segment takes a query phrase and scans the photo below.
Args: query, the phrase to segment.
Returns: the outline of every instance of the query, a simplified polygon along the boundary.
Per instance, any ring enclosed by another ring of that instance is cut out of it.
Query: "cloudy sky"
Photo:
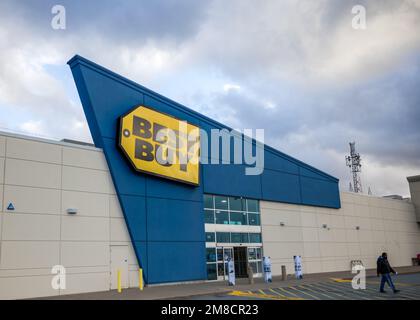
[[[362,158],[362,184],[366,191],[369,185],[374,195],[394,194],[409,195],[406,176],[420,174],[420,0],[369,1],[311,0],[293,1],[211,0],[55,1],[2,1],[0,5],[0,130],[58,139],[71,138],[90,142],[91,138],[71,73],[66,63],[74,54],[79,54],[204,114],[235,128],[265,128],[265,143],[340,178],[341,190],[347,190],[351,175],[343,160],[349,149],[348,142],[354,140]],[[56,30],[51,27],[52,6],[62,4],[66,10],[66,30]],[[366,8],[366,29],[354,29],[352,7],[359,4]]]

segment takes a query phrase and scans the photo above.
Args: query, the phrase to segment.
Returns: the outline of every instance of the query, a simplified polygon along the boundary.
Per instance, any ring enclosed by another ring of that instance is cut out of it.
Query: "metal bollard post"
[[[142,290],[143,290],[144,286],[143,279],[143,269],[141,268],[139,268],[139,289]]]
[[[284,265],[281,266],[282,276],[282,281],[285,281],[287,277],[286,270],[286,266]]]
[[[248,270],[247,269],[248,273],[248,278],[249,284],[254,284],[253,270],[249,264],[247,268]]]
[[[122,292],[121,285],[121,270],[118,270],[117,273],[117,289],[118,293],[121,293]]]

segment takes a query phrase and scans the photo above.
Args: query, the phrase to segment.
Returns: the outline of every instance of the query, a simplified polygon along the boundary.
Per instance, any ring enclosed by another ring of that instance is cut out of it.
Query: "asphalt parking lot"
[[[393,281],[398,290],[402,290],[398,293],[394,294],[390,288],[385,285],[385,289],[386,293],[379,293],[380,278],[372,277],[368,277],[366,281],[366,289],[362,289],[356,290],[352,288],[351,280],[340,278],[334,278],[314,283],[296,284],[292,286],[267,288],[249,291],[233,290],[227,293],[189,297],[187,299],[202,300],[278,300],[420,300],[420,273],[409,274],[393,276]]]

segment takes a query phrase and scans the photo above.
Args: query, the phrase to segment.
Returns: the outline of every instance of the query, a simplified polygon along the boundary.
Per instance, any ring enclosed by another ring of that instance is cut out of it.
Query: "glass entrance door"
[[[217,250],[217,270],[218,280],[227,280],[228,276],[228,269],[227,262],[228,258],[233,258],[233,248],[231,247],[218,247]]]
[[[245,278],[248,276],[247,267],[248,262],[247,259],[247,247],[234,247],[234,256],[235,274],[237,278]]]

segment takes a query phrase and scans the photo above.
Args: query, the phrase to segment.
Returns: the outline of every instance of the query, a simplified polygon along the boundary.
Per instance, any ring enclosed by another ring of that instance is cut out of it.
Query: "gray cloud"
[[[220,1],[159,0],[152,1],[61,1],[67,11],[67,30],[55,31],[50,26],[51,8],[57,1],[1,1],[0,6],[0,115],[12,115],[0,120],[0,125],[30,133],[87,140],[91,139],[70,73],[64,63],[74,54],[78,53],[160,92],[170,92],[190,107],[237,128],[265,128],[267,143],[340,178],[344,187],[348,185],[349,176],[343,157],[348,151],[348,142],[354,139],[363,157],[363,179],[378,193],[408,193],[404,175],[418,174],[420,170],[420,132],[418,125],[420,118],[420,59],[420,1],[266,1],[258,3],[242,0]],[[351,29],[351,7],[360,3],[367,8],[367,30]]]
[[[123,43],[127,45],[134,42],[152,40],[172,40],[176,43],[192,36],[196,33],[202,20],[206,17],[207,2],[201,2],[189,0],[157,0],[151,1],[141,0],[104,0],[98,1],[66,0],[62,1],[48,0],[40,1],[32,0],[24,1],[3,1],[1,6],[4,13],[13,13],[14,19],[18,16],[19,23],[24,22],[31,27],[31,31],[43,32],[48,37],[58,35],[50,26],[51,16],[51,8],[58,3],[66,8],[66,32],[72,34],[76,34],[81,38],[86,37],[88,42],[88,37],[92,35],[96,37],[104,38],[112,42]]]

